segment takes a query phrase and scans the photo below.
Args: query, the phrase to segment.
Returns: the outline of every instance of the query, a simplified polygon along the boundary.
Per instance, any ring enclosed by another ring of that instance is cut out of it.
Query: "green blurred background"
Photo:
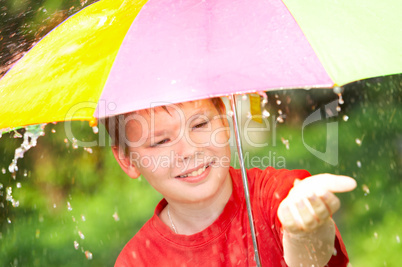
[[[342,209],[334,216],[345,242],[353,266],[399,266],[402,261],[402,223],[401,205],[402,173],[400,168],[402,161],[402,74],[357,82],[346,86],[342,95],[344,101],[337,116],[313,123],[302,129],[303,123],[309,115],[338,99],[338,95],[327,89],[275,91],[267,93],[270,130],[252,136],[255,143],[269,143],[264,147],[258,149],[245,145],[249,158],[269,156],[271,160],[260,166],[247,166],[264,168],[267,164],[290,169],[300,168],[309,170],[313,174],[325,172],[353,176],[359,184],[353,192],[339,195],[342,202]],[[29,150],[18,162],[18,170],[14,176],[8,170],[15,151],[22,143],[20,136],[25,130],[3,134],[0,141],[0,266],[112,266],[118,254],[124,245],[152,215],[155,206],[161,198],[143,179],[132,180],[123,173],[114,159],[109,147],[76,148],[72,142],[66,139],[65,128],[67,123],[47,124],[44,137],[39,137],[37,146]],[[0,0],[0,76],[46,33],[66,18],[94,1],[50,0]],[[323,161],[307,150],[306,145],[325,153],[328,123],[337,123],[339,139],[333,137],[329,142],[335,142],[339,151],[338,164],[334,166]],[[102,138],[103,127],[96,135],[86,122],[73,122],[71,131],[78,140],[87,141],[98,140]],[[281,112],[285,117],[283,123],[276,123]],[[246,121],[248,109],[246,104],[242,112]],[[239,166],[234,159],[233,164]]]

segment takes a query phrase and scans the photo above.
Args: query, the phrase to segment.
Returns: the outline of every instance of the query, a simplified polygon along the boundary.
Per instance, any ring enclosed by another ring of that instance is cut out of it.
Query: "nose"
[[[179,142],[175,145],[176,147],[175,152],[176,150],[177,155],[179,160],[183,161],[191,159],[199,152],[199,148],[196,146],[194,144],[191,140],[187,140],[187,136],[183,136]]]

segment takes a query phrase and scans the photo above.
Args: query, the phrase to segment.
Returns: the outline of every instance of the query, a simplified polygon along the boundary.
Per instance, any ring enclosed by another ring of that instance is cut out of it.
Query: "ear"
[[[134,179],[138,178],[141,174],[139,170],[138,169],[127,155],[118,147],[113,145],[112,150],[113,154],[116,160],[119,164],[123,171],[130,177]]]

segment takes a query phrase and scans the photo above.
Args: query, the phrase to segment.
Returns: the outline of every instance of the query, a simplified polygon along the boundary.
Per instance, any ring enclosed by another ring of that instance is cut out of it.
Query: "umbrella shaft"
[[[258,249],[256,236],[255,232],[254,223],[251,206],[250,199],[246,169],[245,169],[242,149],[240,133],[239,131],[240,127],[238,123],[237,110],[236,103],[236,99],[234,94],[232,94],[230,99],[231,103],[231,107],[233,112],[233,124],[238,152],[241,171],[244,190],[248,216],[254,249],[256,265],[260,267],[260,262]]]

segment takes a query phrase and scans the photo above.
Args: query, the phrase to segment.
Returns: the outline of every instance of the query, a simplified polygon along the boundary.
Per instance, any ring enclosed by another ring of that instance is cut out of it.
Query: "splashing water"
[[[23,142],[20,147],[15,150],[15,154],[13,159],[8,169],[10,173],[14,173],[19,170],[18,169],[17,162],[19,158],[23,158],[24,157],[24,153],[30,149],[31,148],[36,146],[37,144],[37,140],[39,137],[44,135],[44,129],[46,125],[47,124],[40,124],[38,125],[34,125],[26,126],[25,128],[25,132],[23,136]]]

